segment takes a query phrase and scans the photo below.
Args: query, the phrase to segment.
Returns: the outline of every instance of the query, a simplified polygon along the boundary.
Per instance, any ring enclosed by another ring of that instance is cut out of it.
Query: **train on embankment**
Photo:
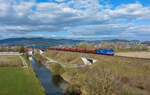
[[[48,50],[55,50],[68,51],[75,52],[88,53],[100,54],[105,55],[114,55],[114,53],[115,53],[113,49],[100,49],[102,48],[94,49],[80,48],[71,48],[57,47],[49,47]]]

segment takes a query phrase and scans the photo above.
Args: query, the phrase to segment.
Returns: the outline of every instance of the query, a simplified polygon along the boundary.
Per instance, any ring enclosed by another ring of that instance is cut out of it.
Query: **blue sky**
[[[119,6],[121,4],[127,4],[134,3],[138,2],[145,6],[145,5],[149,5],[150,4],[150,0],[109,0],[109,2],[115,6]]]
[[[0,0],[0,39],[14,38],[23,37],[38,37],[64,39],[75,39],[96,40],[103,40],[116,39],[139,40],[145,41],[150,39],[150,0]]]

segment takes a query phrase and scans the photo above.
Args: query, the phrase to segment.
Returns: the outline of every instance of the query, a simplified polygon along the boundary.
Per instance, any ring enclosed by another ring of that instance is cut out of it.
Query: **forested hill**
[[[53,46],[62,45],[66,45],[77,44],[81,42],[81,40],[75,40],[61,39],[52,39],[48,38],[50,39],[46,38],[10,38],[8,39],[0,40],[0,45],[9,46],[26,46],[41,47],[41,48],[44,47]]]
[[[130,42],[132,41],[124,40],[115,39],[111,40],[103,40],[99,41],[101,40],[90,41],[86,40],[79,40],[63,39],[55,39],[47,38],[43,38],[37,37],[39,38],[12,38],[0,40],[0,45],[9,46],[26,46],[40,48],[46,48],[50,46],[54,46],[63,45],[67,46],[75,44],[79,44],[81,42],[85,42],[98,44],[102,41],[105,41],[115,42],[119,41],[124,42]],[[137,40],[132,40],[135,41],[139,41]],[[147,42],[146,42],[144,43],[149,43]]]

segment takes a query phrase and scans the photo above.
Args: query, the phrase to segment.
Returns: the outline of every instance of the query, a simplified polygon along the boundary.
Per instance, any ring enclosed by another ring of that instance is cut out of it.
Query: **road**
[[[22,56],[20,54],[19,56],[22,61],[23,65],[24,68],[28,68],[28,66],[26,62]]]
[[[150,61],[150,52],[122,52],[114,54],[117,56],[127,57],[141,59],[149,59]]]
[[[22,53],[16,52],[0,52],[0,55],[22,55]]]

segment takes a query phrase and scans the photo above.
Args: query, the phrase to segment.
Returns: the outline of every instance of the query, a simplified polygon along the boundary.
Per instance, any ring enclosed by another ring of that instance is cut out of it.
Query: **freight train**
[[[70,48],[56,47],[49,47],[48,50],[55,50],[68,51],[76,52],[87,53],[101,54],[104,55],[114,55],[114,50],[112,49],[103,49],[99,48],[97,49],[93,49],[79,48]]]

